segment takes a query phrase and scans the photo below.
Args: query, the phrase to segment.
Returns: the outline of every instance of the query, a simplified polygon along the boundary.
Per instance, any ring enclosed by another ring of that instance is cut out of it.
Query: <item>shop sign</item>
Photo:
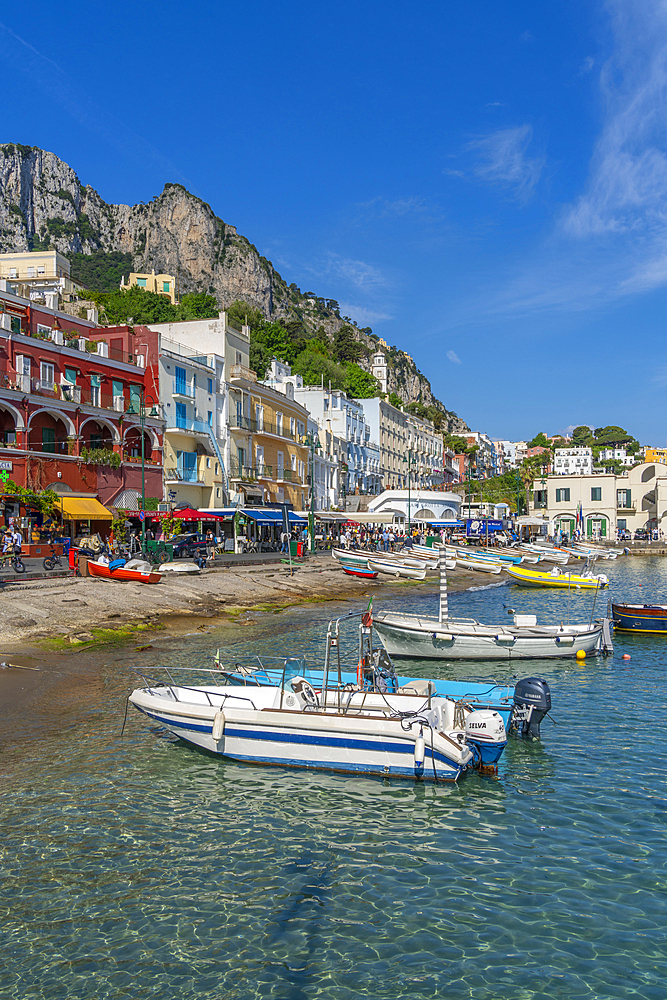
[[[0,470],[4,470],[11,471],[13,470],[13,463],[10,461],[0,461]]]
[[[467,519],[466,530],[467,537],[483,537],[493,532],[503,530],[503,523],[501,520],[489,519]]]

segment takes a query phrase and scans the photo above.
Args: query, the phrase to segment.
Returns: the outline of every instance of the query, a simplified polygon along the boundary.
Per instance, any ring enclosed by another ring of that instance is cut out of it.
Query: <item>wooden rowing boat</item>
[[[161,578],[161,574],[157,572],[143,573],[136,570],[127,570],[123,566],[110,571],[108,566],[92,561],[88,561],[88,569],[91,576],[122,581],[131,581],[149,584],[156,584],[160,582]]]

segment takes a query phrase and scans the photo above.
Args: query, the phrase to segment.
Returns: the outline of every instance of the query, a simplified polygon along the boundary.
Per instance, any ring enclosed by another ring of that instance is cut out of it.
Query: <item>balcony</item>
[[[167,431],[198,433],[213,436],[213,427],[204,421],[183,419],[177,417],[167,416]]]
[[[252,382],[257,382],[257,376],[256,372],[240,364],[233,364],[230,368],[230,379],[243,379]]]
[[[293,441],[297,441],[297,435],[283,424],[279,425],[263,420],[261,426],[257,426],[255,430],[257,434],[268,434],[278,436]]]
[[[300,484],[302,484],[302,480],[299,476],[297,471],[289,469],[277,469],[276,476],[277,481],[282,481]]]
[[[173,397],[181,397],[189,399],[195,399],[195,387],[186,381],[174,379],[173,382]]]
[[[169,468],[165,470],[165,481],[170,482],[179,482],[195,484],[201,484],[203,481],[198,478],[198,474],[196,469],[173,468]]]
[[[264,465],[256,467],[241,466],[236,460],[231,459],[230,478],[245,481],[256,481],[261,478],[271,478],[272,467]]]
[[[77,404],[81,402],[81,387],[68,382],[62,382],[60,385],[60,391],[62,399],[66,401],[77,403]]]
[[[258,430],[257,421],[244,416],[240,416],[236,414],[231,414],[229,420],[229,426],[233,429],[238,429],[255,432]]]

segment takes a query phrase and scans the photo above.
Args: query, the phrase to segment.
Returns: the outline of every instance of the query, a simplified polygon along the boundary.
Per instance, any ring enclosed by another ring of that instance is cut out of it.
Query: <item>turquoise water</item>
[[[102,695],[29,745],[13,747],[0,806],[0,996],[10,998],[275,998],[280,1000],[435,997],[514,1000],[635,997],[663,1000],[667,992],[667,924],[664,641],[647,637],[618,637],[615,657],[575,662],[458,665],[443,675],[509,678],[515,670],[547,677],[552,689],[554,725],[545,722],[541,743],[510,742],[497,778],[470,774],[458,784],[438,787],[284,771],[224,763],[150,731],[144,718],[133,712],[120,740],[129,655],[111,654]],[[325,606],[256,617],[241,633],[234,650],[318,652],[329,609]],[[555,621],[568,618],[567,595],[504,586],[450,597],[453,612],[499,621],[509,607]],[[667,561],[633,559],[603,566],[612,579],[612,597],[667,603]],[[223,632],[158,641],[141,663],[206,662]],[[435,608],[436,598],[408,588],[381,606]],[[571,597],[570,616],[578,621],[591,615],[591,594]]]

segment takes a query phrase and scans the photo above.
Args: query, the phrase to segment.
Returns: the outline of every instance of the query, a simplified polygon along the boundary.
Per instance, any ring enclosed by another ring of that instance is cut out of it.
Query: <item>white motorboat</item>
[[[493,767],[505,748],[507,737],[502,715],[493,709],[472,709],[462,701],[434,694],[431,682],[422,680],[400,687],[384,650],[372,651],[371,628],[362,625],[358,683],[343,682],[341,669],[331,669],[330,650],[340,651],[337,621],[328,626],[326,664],[313,685],[306,675],[305,662],[299,658],[286,658],[279,669],[272,672],[257,661],[247,670],[238,663],[230,670],[217,669],[196,672],[208,675],[206,684],[192,683],[193,668],[180,668],[184,680],[175,680],[178,668],[165,669],[161,678],[143,676],[144,685],[130,693],[129,702],[149,718],[193,745],[232,760],[349,774],[431,780],[455,780],[475,763]]]
[[[374,614],[373,624],[390,656],[453,660],[458,659],[515,659],[557,657],[576,657],[577,652],[592,653],[611,646],[610,631],[604,632],[604,620],[583,624],[538,626],[536,616],[514,614],[512,624],[488,625],[474,619],[454,617],[449,615],[446,572],[441,569],[439,610],[438,617],[388,612]],[[533,572],[517,567],[510,567],[510,572]]]
[[[516,659],[558,657],[575,657],[579,650],[589,654],[600,651],[603,626],[601,622],[572,625],[538,625],[535,616],[514,616],[512,624],[486,625],[474,619],[448,617],[442,621],[434,617],[385,612],[375,614],[373,622],[390,656],[453,660],[461,659],[480,660]]]

